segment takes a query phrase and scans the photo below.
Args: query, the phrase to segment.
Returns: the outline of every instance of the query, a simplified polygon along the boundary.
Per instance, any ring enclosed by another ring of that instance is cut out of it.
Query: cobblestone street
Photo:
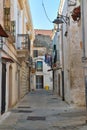
[[[11,110],[4,115],[3,116],[1,121],[0,119],[0,130],[87,130],[87,128],[85,125],[85,109],[76,108],[69,105],[62,101],[60,97],[58,97],[51,92],[49,91],[41,90],[37,90],[39,91],[34,91],[25,96],[16,106],[16,107]]]

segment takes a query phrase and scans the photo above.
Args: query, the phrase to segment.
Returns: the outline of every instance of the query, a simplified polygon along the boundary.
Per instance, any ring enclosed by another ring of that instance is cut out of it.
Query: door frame
[[[3,63],[2,61],[2,74],[1,87],[1,115],[5,113],[6,107],[6,63]]]
[[[42,75],[36,75],[36,89],[43,89],[44,87],[44,76]],[[37,77],[42,77],[42,88],[37,88]]]

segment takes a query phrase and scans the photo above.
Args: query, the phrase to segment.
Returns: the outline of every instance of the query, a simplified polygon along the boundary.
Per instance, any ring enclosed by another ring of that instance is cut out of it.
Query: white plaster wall
[[[23,19],[24,15],[23,17],[24,13],[22,9],[21,11],[18,1],[19,0],[14,0],[14,18],[13,18],[16,22],[16,44],[15,42],[16,47],[20,47],[21,45],[20,41],[18,41],[17,36],[17,34],[22,34],[23,32],[23,22],[24,24]]]
[[[43,71],[41,72],[36,71],[36,73],[34,75],[32,75],[32,80],[33,80],[33,82],[31,82],[32,84],[31,84],[31,88],[33,88],[32,86],[34,86],[35,89],[36,89],[36,75],[43,75],[43,78],[44,78],[44,88],[45,88],[45,86],[49,86],[49,90],[52,90],[53,89],[53,82],[52,82],[53,79],[52,79],[52,71],[46,71],[52,68],[48,66],[44,61],[44,58],[40,56],[38,58],[36,58],[36,60],[35,60],[37,62],[37,61],[42,61],[43,62]],[[43,60],[41,60],[41,57]],[[32,85],[33,84],[33,85]]]
[[[62,67],[63,65],[64,75],[64,96],[66,101],[69,102],[70,102],[71,99],[69,98],[71,98],[70,93],[70,84],[69,69],[69,48],[70,50],[69,45],[69,41],[68,41],[66,36],[65,38],[65,32],[66,32],[69,25],[64,22],[63,25],[62,29],[63,33],[61,38],[63,38],[63,44],[61,40],[61,42],[63,45],[63,63]],[[67,5],[67,1],[64,1],[63,10],[62,11],[62,15],[66,16],[67,12],[67,8],[68,10]],[[62,89],[61,90],[62,92]]]
[[[18,89],[17,85],[18,87],[17,82],[17,70],[15,62],[13,65],[12,63],[12,104],[13,106],[17,103],[18,99]]]
[[[53,88],[52,83],[53,85],[52,78],[52,71],[46,71],[52,68],[50,67],[44,62],[43,63],[43,69],[44,81],[44,87],[47,86],[49,86],[49,89],[52,90]]]
[[[62,67],[63,67],[62,62],[62,35],[61,30],[62,32],[61,28],[62,29],[60,25],[59,27],[58,27],[60,31],[55,33],[54,39],[53,40],[53,44],[57,45],[56,46],[57,54],[57,60],[56,65],[57,63]],[[54,73],[54,92],[58,94],[59,94],[59,86],[58,82],[59,78],[58,79],[58,74],[60,74],[60,93],[62,97],[62,79],[61,75],[62,77],[61,72],[63,70],[55,70]]]
[[[31,73],[30,76],[30,90],[35,90],[36,88],[36,79],[35,74]]]

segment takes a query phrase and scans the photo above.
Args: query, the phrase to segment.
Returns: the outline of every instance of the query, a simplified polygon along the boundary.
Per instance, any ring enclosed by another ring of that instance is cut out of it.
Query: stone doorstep
[[[0,125],[9,115],[10,117],[11,112],[5,112],[0,118]]]

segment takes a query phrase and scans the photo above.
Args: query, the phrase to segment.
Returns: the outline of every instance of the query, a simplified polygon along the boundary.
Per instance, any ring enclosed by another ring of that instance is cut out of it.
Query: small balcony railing
[[[21,50],[25,50],[25,49],[30,51],[30,42],[29,35],[27,34],[18,34],[17,37],[17,49]]]

